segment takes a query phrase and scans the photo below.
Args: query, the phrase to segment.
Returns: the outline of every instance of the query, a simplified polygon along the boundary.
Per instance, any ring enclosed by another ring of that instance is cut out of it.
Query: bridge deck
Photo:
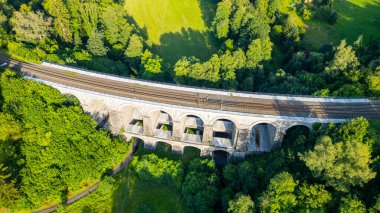
[[[284,100],[240,97],[223,95],[219,95],[207,93],[206,89],[204,93],[178,90],[173,90],[157,87],[106,79],[83,74],[68,72],[60,69],[29,63],[25,63],[10,59],[4,55],[0,55],[0,63],[7,63],[7,66],[20,71],[32,77],[77,88],[113,95],[168,104],[200,108],[228,111],[257,114],[304,117],[345,119],[361,116],[371,119],[380,119],[380,100],[373,100],[366,102],[345,103],[339,102],[326,102],[306,101]]]

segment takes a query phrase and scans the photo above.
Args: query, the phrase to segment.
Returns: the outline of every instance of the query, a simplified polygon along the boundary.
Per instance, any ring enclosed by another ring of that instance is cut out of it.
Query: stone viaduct
[[[295,126],[304,126],[311,129],[313,123],[343,122],[343,119],[328,119],[264,115],[243,113],[178,106],[147,101],[132,99],[89,91],[63,85],[43,80],[26,77],[38,81],[43,82],[57,89],[62,93],[67,94],[71,94],[78,98],[84,110],[92,115],[93,118],[100,124],[110,129],[113,134],[118,134],[123,135],[128,139],[134,137],[144,141],[144,148],[154,149],[159,142],[170,144],[173,152],[181,154],[186,147],[194,147],[201,150],[201,156],[210,156],[216,151],[226,151],[230,156],[239,157],[243,157],[248,154],[267,152],[275,148],[280,147],[284,136],[289,129]]]

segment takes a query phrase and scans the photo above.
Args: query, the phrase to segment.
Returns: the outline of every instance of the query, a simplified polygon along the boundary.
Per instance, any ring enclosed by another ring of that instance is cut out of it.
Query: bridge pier
[[[178,154],[182,155],[184,152],[184,147],[179,145],[172,145],[172,153]]]
[[[210,145],[212,144],[213,132],[213,126],[211,125],[204,125],[203,139],[202,143],[206,145]]]
[[[173,132],[172,139],[175,141],[181,141],[181,135],[182,137],[181,131],[181,127],[180,123],[181,124],[179,120],[174,120],[173,123]]]
[[[148,116],[143,116],[143,133],[145,136],[152,137],[153,135],[152,119]]]

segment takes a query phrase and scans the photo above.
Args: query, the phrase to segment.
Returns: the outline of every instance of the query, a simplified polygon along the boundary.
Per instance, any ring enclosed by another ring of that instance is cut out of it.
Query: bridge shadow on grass
[[[156,213],[164,213],[168,212],[179,213],[184,212],[181,198],[180,193],[173,189],[160,184],[158,184],[140,181],[136,176],[132,175],[128,168],[125,168],[119,175],[116,179],[116,189],[113,196],[113,212],[120,213],[124,212],[129,213],[143,213],[147,212]]]
[[[161,35],[160,40],[160,45],[152,45],[153,52],[157,54],[165,60],[168,64],[172,66],[180,59],[184,56],[191,57],[189,56],[194,56],[202,61],[208,60],[217,50],[217,42],[211,33],[207,32],[201,32],[197,30],[188,29],[182,28],[180,32],[172,33],[168,33]]]

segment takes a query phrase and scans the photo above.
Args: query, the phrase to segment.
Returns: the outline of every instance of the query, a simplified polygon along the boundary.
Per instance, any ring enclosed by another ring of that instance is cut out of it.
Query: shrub
[[[160,158],[154,154],[146,155],[135,157],[131,164],[131,170],[133,174],[137,176],[140,180],[148,182],[154,182],[180,190],[183,176],[183,172],[184,174],[182,163],[164,158]]]
[[[21,43],[15,42],[9,42],[7,48],[8,48],[8,52],[11,57],[21,61],[24,61],[37,63],[41,63],[41,59],[36,52],[32,49]]]

